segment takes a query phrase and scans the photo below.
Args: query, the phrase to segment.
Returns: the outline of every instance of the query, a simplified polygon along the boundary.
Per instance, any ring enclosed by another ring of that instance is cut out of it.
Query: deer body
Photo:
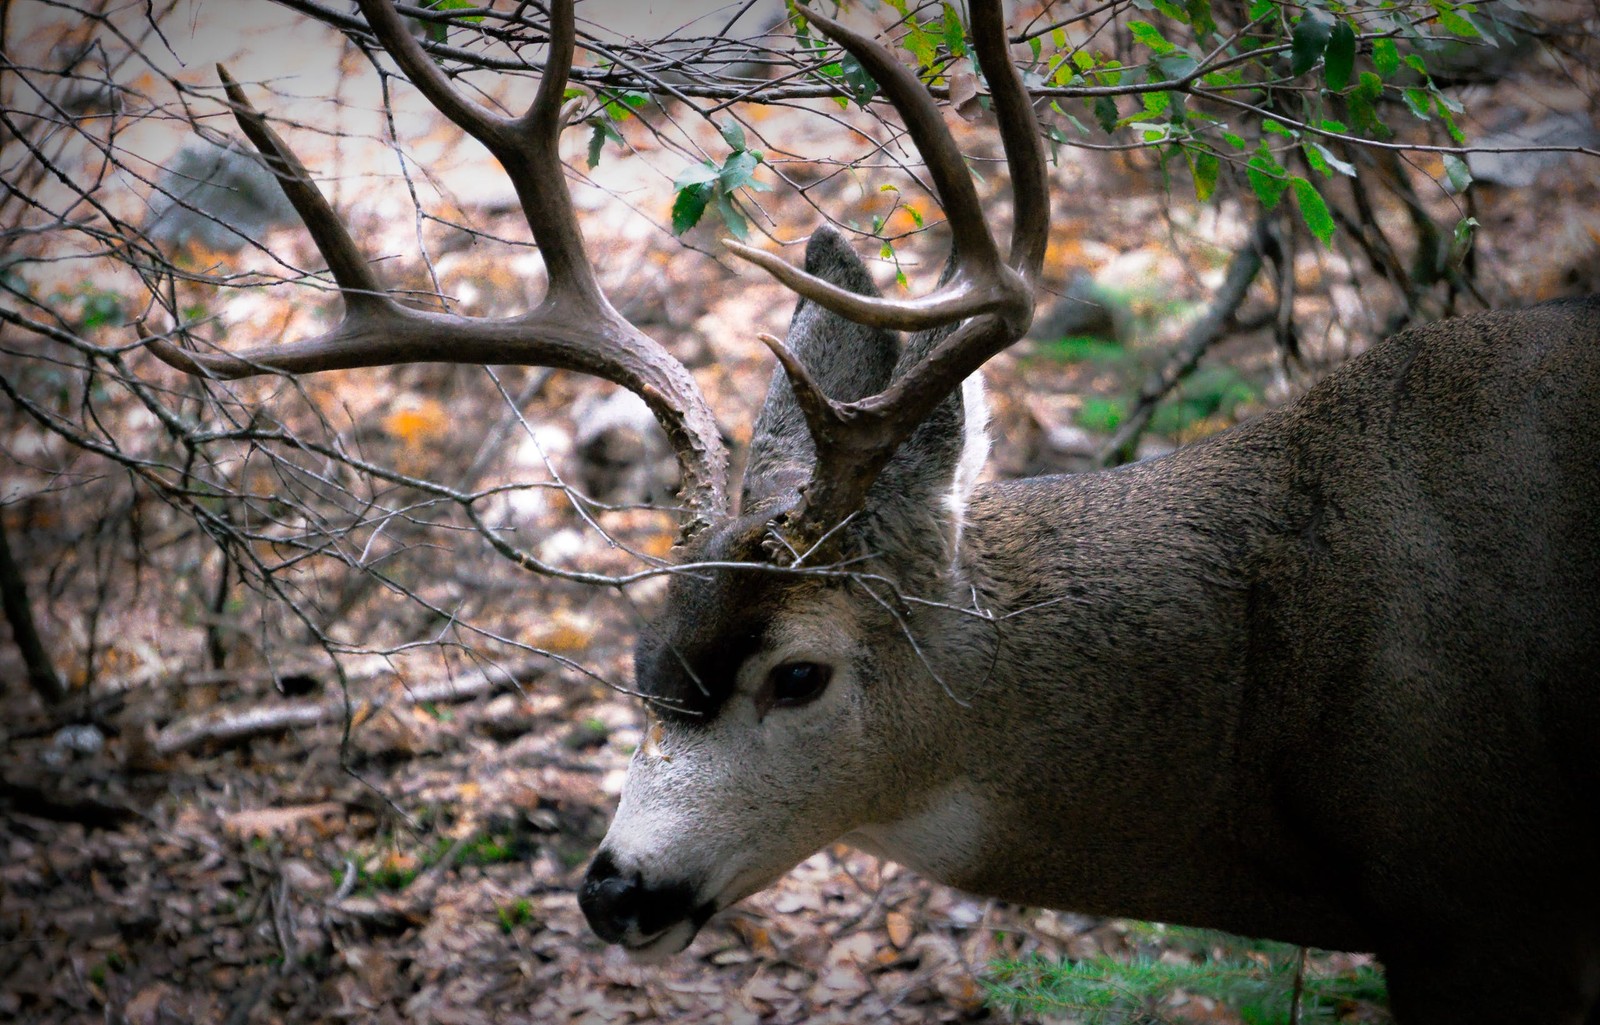
[[[962,726],[941,734],[940,758],[956,762],[987,808],[981,857],[943,875],[950,883],[1024,903],[1192,923],[1346,950],[1380,948],[1394,926],[1461,932],[1486,925],[1488,905],[1530,887],[1520,916],[1531,923],[1550,905],[1587,905],[1587,929],[1600,925],[1600,785],[1600,384],[1600,301],[1455,321],[1403,335],[1359,359],[1293,406],[1160,460],[1110,472],[992,484],[973,495],[965,532],[965,574],[989,609],[1035,609],[1001,625],[998,645],[972,620],[960,644],[976,652],[968,709],[941,708]]]

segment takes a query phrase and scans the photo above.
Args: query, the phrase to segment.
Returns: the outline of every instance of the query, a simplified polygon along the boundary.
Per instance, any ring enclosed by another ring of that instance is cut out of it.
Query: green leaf
[[[1290,182],[1300,214],[1309,229],[1326,247],[1331,248],[1331,240],[1335,230],[1335,224],[1327,205],[1313,183],[1302,177],[1295,176]]]
[[[1307,153],[1308,161],[1311,157],[1311,152],[1315,151],[1326,167],[1348,177],[1356,177],[1356,169],[1353,164],[1337,157],[1322,143],[1312,142],[1308,144]]]
[[[1220,133],[1223,140],[1236,149],[1243,150],[1248,146],[1245,141],[1239,134],[1227,131]]]
[[[1285,170],[1263,146],[1260,151],[1251,157],[1247,164],[1247,178],[1259,201],[1265,209],[1271,210],[1275,208],[1288,187],[1288,183]]]
[[[1076,416],[1078,425],[1088,430],[1102,433],[1110,433],[1127,417],[1129,403],[1127,399],[1119,397],[1088,396],[1084,398]]]
[[[1177,49],[1176,45],[1165,39],[1159,31],[1152,25],[1143,21],[1132,21],[1127,25],[1135,41],[1143,45],[1156,54],[1164,54],[1169,53]]]
[[[1315,171],[1326,177],[1332,175],[1332,169],[1328,163],[1322,149],[1315,144],[1302,144],[1302,152],[1309,166]]]
[[[419,5],[426,10],[447,11],[469,9],[477,5],[475,0],[425,0]],[[447,42],[450,22],[440,21],[426,21],[421,23],[425,34],[432,41],[440,44]],[[453,19],[460,22],[479,23],[483,21],[483,15],[471,15]]]
[[[748,151],[741,150],[731,155],[719,171],[717,176],[721,192],[730,192],[751,182],[752,175],[759,162],[755,154]]]
[[[928,67],[933,64],[936,54],[935,44],[926,32],[919,20],[912,15],[905,0],[888,0],[889,6],[898,14],[907,28],[906,35],[901,39],[901,43],[915,58],[919,67]]]
[[[1463,38],[1479,38],[1481,34],[1472,22],[1454,9],[1451,5],[1441,3],[1436,0],[1433,5],[1438,15],[1440,26],[1450,33]]]
[[[696,225],[700,220],[711,197],[712,189],[708,184],[700,183],[681,188],[678,192],[671,211],[672,230],[674,235],[681,235]]]
[[[1216,153],[1210,150],[1202,150],[1192,154],[1191,168],[1197,200],[1203,203],[1209,201],[1214,195],[1220,169],[1220,160]]]
[[[633,110],[640,108],[649,102],[649,96],[639,93],[621,93],[607,97],[604,107],[605,114],[615,121],[622,121],[631,116]]]
[[[1380,38],[1373,42],[1372,58],[1374,67],[1382,77],[1387,78],[1393,75],[1399,68],[1401,63],[1397,45],[1393,38]]]
[[[1335,92],[1341,92],[1347,88],[1351,79],[1356,51],[1356,39],[1354,31],[1349,22],[1341,19],[1334,24],[1324,55],[1324,80],[1328,89]]]
[[[718,127],[719,132],[724,140],[733,151],[743,151],[746,147],[746,138],[742,126],[735,120],[730,120]]]
[[[710,163],[705,163],[689,165],[682,170],[674,180],[674,188],[681,191],[692,186],[708,184],[716,181],[719,176],[719,169]]]
[[[1459,266],[1469,250],[1475,237],[1475,231],[1480,223],[1473,217],[1463,217],[1454,227],[1450,254],[1448,258],[1449,262],[1453,266]]]
[[[587,155],[587,164],[590,169],[597,167],[600,161],[602,148],[605,142],[609,140],[622,145],[624,140],[611,121],[605,118],[598,117],[591,120],[593,130],[589,141]]]
[[[726,226],[735,237],[742,241],[748,237],[749,231],[747,221],[734,204],[729,194],[721,190],[716,190],[715,197],[718,212]]]
[[[1465,133],[1457,124],[1451,111],[1453,107],[1442,94],[1435,94],[1436,108],[1450,135],[1457,144],[1462,144],[1465,140]]]
[[[1335,19],[1326,12],[1312,7],[1294,27],[1291,36],[1291,75],[1298,76],[1304,74],[1312,68],[1322,56],[1329,41]]]
[[[944,4],[943,27],[945,44],[950,53],[957,57],[965,56],[967,52],[965,32],[961,22],[960,17],[954,6],[947,2]]]
[[[1357,84],[1347,95],[1350,116],[1357,130],[1376,138],[1387,138],[1393,134],[1378,116],[1376,104],[1383,91],[1382,80],[1373,72],[1361,72]]]
[[[1161,78],[1171,81],[1181,80],[1189,76],[1199,65],[1198,60],[1186,52],[1179,51],[1158,56],[1152,60],[1151,65]]]
[[[1113,133],[1120,118],[1119,112],[1114,98],[1110,96],[1103,96],[1097,97],[1092,106],[1092,111],[1099,125],[1105,133],[1109,135]]]
[[[1464,192],[1474,180],[1467,163],[1457,155],[1446,153],[1443,157],[1443,162],[1447,177],[1453,188],[1458,192]]]
[[[1278,135],[1287,138],[1298,138],[1298,133],[1290,129],[1273,119],[1269,118],[1265,118],[1262,122],[1262,128],[1265,133]]]
[[[853,55],[846,54],[839,63],[842,78],[853,100],[864,110],[879,91],[879,85]]]
[[[1402,91],[1402,96],[1406,105],[1413,115],[1422,120],[1431,120],[1430,111],[1432,104],[1432,98],[1427,90],[1419,88],[1408,88]]]
[[[1253,0],[1249,13],[1250,21],[1258,21],[1264,18],[1277,7],[1277,0]]]

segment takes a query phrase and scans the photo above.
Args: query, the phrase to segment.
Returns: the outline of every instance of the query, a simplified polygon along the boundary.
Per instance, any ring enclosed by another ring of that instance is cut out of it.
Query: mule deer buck
[[[391,300],[303,167],[228,81],[239,124],[277,173],[345,295],[346,319],[327,336],[229,356],[150,346],[183,370],[225,377],[423,361],[542,364],[596,374],[642,395],[679,452],[687,517],[664,613],[638,640],[635,672],[651,718],[611,827],[582,885],[579,902],[597,934],[645,958],[682,951],[707,919],[840,838],[960,888],[1024,904],[1193,924],[1322,947],[1376,951],[1388,969],[1394,1012],[1403,1023],[1600,1023],[1600,666],[1600,301],[1576,301],[1471,317],[1408,331],[1355,359],[1292,405],[1158,460],[1100,473],[977,484],[987,445],[978,368],[1027,329],[1050,214],[1037,123],[1008,51],[998,0],[973,0],[973,29],[1013,180],[1015,235],[1002,258],[960,153],[921,83],[876,42],[811,11],[811,23],[857,57],[899,109],[947,212],[955,254],[937,291],[916,301],[885,300],[839,234],[818,230],[801,269],[734,245],[801,295],[757,426],[737,504],[724,487],[724,445],[689,373],[612,309],[586,261],[557,150],[574,42],[572,3],[553,4],[551,56],[529,112],[504,118],[462,98],[384,0],[359,4],[378,40],[432,104],[491,150],[509,173],[550,273],[547,299],[517,319],[487,320],[419,311]]]

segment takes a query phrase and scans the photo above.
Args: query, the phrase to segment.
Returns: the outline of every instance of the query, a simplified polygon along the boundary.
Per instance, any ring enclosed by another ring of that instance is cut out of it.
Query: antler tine
[[[348,303],[358,306],[387,302],[381,285],[357,246],[317,187],[313,184],[309,171],[249,101],[243,90],[224,65],[219,63],[216,69],[241,130],[265,159],[287,197],[311,234]]]
[[[1022,78],[1010,56],[1001,9],[998,3],[978,2],[971,6],[975,51],[990,88],[1012,185],[1013,213],[1013,235],[1008,264],[1031,285],[1036,285],[1047,247],[1050,222],[1049,192],[1044,148],[1032,102]]]
[[[388,0],[360,0],[362,10],[379,41],[434,107],[491,149],[514,185],[549,274],[549,288],[538,308],[516,318],[486,319],[405,307],[389,296],[301,162],[247,100],[237,83],[219,68],[238,122],[272,170],[327,263],[346,303],[344,317],[334,330],[299,342],[263,346],[235,354],[197,354],[158,339],[148,343],[154,355],[185,372],[222,379],[275,372],[290,374],[417,362],[539,365],[597,376],[635,392],[648,404],[672,445],[682,470],[686,538],[726,512],[726,449],[713,414],[689,371],[653,340],[633,327],[606,299],[587,260],[559,154],[565,84],[574,50],[575,23],[572,0],[552,4],[550,57],[535,101],[526,114],[512,120],[465,101],[411,36]]]
[[[937,326],[965,316],[966,322],[933,347],[926,357],[897,377],[883,393],[852,403],[838,403],[822,395],[794,354],[774,346],[801,406],[817,450],[816,470],[805,489],[803,503],[793,511],[801,536],[818,536],[862,505],[872,484],[898,448],[947,396],[990,358],[1023,335],[1032,319],[1033,289],[1042,264],[1048,233],[1049,204],[1043,151],[1033,107],[1009,52],[999,0],[973,0],[970,6],[979,64],[990,84],[1013,184],[1015,228],[1008,263],[1000,264],[969,180],[964,190],[951,189],[950,195],[972,194],[974,206],[950,211],[951,228],[980,228],[988,246],[971,262],[958,237],[952,284],[921,301],[922,310],[960,305],[951,295],[965,289],[977,295],[962,312],[921,326]],[[847,316],[873,302],[834,305],[822,287],[808,283],[800,293]],[[931,98],[917,83],[913,95],[902,99],[903,83],[891,97],[900,109],[933,109]],[[878,64],[856,49],[861,39],[837,37],[877,78]],[[935,153],[955,149],[941,119],[937,122]],[[819,19],[819,27],[833,35],[830,25]],[[930,165],[948,160],[930,156]],[[878,82],[889,92],[886,78]]]
[[[736,242],[724,242],[733,253],[763,268],[795,292],[861,324],[909,330],[925,329],[983,313],[1001,311],[1010,318],[1031,310],[1031,287],[1002,262],[965,160],[926,88],[911,69],[902,64],[880,43],[808,8],[805,15],[816,27],[855,56],[900,113],[913,142],[926,164],[951,229],[956,268],[946,283],[932,294],[908,301],[861,296],[815,278],[775,256]],[[998,50],[1006,50],[1002,32]],[[974,9],[975,32],[979,22]]]
[[[550,44],[542,78],[533,102],[525,114],[516,118],[502,117],[463,97],[409,31],[390,0],[359,0],[361,10],[378,40],[424,97],[459,127],[484,145],[507,171],[548,272],[551,297],[580,298],[604,315],[621,320],[604,298],[585,255],[582,236],[567,190],[558,147],[565,90],[575,49],[575,16],[573,0],[558,0],[550,6]]]
[[[266,163],[322,253],[346,302],[346,320],[381,320],[386,314],[400,309],[385,293],[364,257],[300,160],[253,106],[223,64],[215,66],[239,126]],[[225,378],[235,378],[263,372],[243,357],[227,355],[202,355],[189,353],[161,339],[152,339],[147,348],[164,361],[188,373]],[[272,356],[287,356],[286,347],[273,349]]]

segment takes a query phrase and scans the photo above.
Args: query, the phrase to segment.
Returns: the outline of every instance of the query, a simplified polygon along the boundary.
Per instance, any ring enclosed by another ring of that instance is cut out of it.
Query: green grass
[[[1124,346],[1114,341],[1094,336],[1068,336],[1057,341],[1040,343],[1038,350],[1041,355],[1064,362],[1087,362],[1099,366],[1120,367],[1135,359],[1134,354]]]
[[[1200,367],[1157,407],[1151,418],[1150,431],[1169,437],[1181,434],[1202,420],[1217,417],[1233,420],[1238,406],[1260,400],[1261,391],[1231,367],[1209,365]]]
[[[1075,419],[1078,426],[1095,433],[1111,434],[1126,420],[1141,384],[1163,357],[1161,353],[1089,335],[1078,335],[1038,344],[1036,351],[1041,357],[1062,362],[1089,364],[1099,371],[1099,381],[1110,383],[1111,395],[1085,395]],[[1261,400],[1261,389],[1229,365],[1206,364],[1195,370],[1156,407],[1147,426],[1150,434],[1182,440],[1195,426],[1211,420],[1233,421],[1239,406]]]
[[[519,927],[530,922],[534,916],[531,902],[524,898],[502,906],[497,909],[497,917],[499,925],[503,933],[509,934]]]
[[[1103,955],[1084,960],[1059,962],[1038,958],[992,962],[986,984],[989,1002],[1014,1014],[1068,1014],[1087,1025],[1128,1025],[1186,1021],[1183,997],[1204,997],[1227,1005],[1246,1025],[1286,1025],[1290,1023],[1299,947],[1248,940],[1209,931],[1150,926],[1164,947],[1179,954],[1177,959],[1158,960],[1146,955],[1117,958]],[[1337,1022],[1339,1009],[1362,1003],[1383,1005],[1386,997],[1381,971],[1370,966],[1335,974],[1321,967],[1315,956],[1309,958],[1300,999],[1300,1023]]]
[[[1232,368],[1224,366],[1206,366],[1198,369],[1154,409],[1148,428],[1150,434],[1179,439],[1198,424],[1211,419],[1234,420],[1239,406],[1260,400],[1261,392],[1257,387]],[[1133,405],[1131,387],[1128,392],[1109,396],[1090,395],[1084,396],[1076,417],[1077,426],[1096,433],[1111,434],[1123,423]]]
[[[423,872],[438,864],[455,845],[455,841],[446,836],[438,836],[417,846],[411,857],[395,858],[375,857],[371,850],[352,855],[358,873],[353,892],[368,894],[379,891],[397,892],[406,888]],[[487,829],[467,838],[456,852],[453,864],[482,866],[528,860],[537,852],[538,842],[534,837],[512,827]],[[335,888],[342,884],[346,868],[341,866],[331,870]],[[396,840],[380,847],[400,851],[402,847]],[[375,867],[366,867],[376,859]]]
[[[1128,414],[1130,403],[1128,398],[1120,396],[1107,397],[1090,395],[1084,397],[1076,418],[1078,425],[1089,431],[1105,434],[1113,433]]]

